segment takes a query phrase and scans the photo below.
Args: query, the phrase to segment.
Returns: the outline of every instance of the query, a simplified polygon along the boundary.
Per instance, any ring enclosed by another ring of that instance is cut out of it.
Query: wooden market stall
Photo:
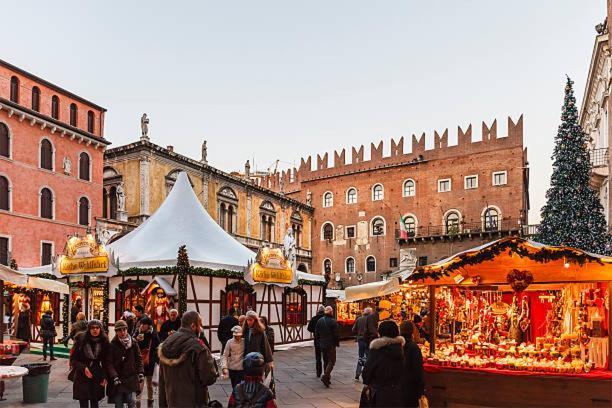
[[[417,269],[410,279],[429,286],[429,314],[436,317],[429,320],[430,353],[425,353],[426,389],[432,406],[477,406],[500,407],[528,406],[549,407],[579,407],[612,406],[612,312],[612,257],[602,256],[567,247],[552,247],[515,237],[507,237]]]

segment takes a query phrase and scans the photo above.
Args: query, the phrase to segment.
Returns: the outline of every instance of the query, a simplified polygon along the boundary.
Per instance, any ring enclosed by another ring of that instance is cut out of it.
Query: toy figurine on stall
[[[530,333],[529,329],[530,325],[530,311],[528,301],[528,296],[523,296],[522,300],[521,309],[521,313],[519,317],[519,327],[521,331],[521,342],[526,342],[530,340]]]
[[[508,318],[510,323],[509,332],[509,338],[516,341],[517,343],[521,342],[522,333],[519,324],[520,320],[519,319],[519,308],[518,308],[516,295],[513,297],[512,304],[510,309]]]
[[[165,291],[161,288],[158,287],[151,295],[148,300],[146,307],[147,312],[152,318],[156,327],[158,332],[161,330],[161,327],[164,322],[169,319],[169,312],[172,307],[173,303],[171,298],[167,297]]]

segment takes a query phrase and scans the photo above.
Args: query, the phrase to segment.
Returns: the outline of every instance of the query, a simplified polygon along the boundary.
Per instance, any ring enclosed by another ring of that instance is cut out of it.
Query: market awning
[[[345,291],[343,290],[331,289],[327,289],[326,292],[326,297],[329,298],[335,298],[339,300],[340,301],[345,301],[346,297]]]
[[[55,292],[62,294],[69,294],[69,287],[64,283],[54,280],[41,278],[27,275],[22,272],[14,270],[4,265],[0,265],[0,279],[11,283],[18,286]]]
[[[325,281],[325,277],[321,275],[308,273],[300,271],[297,271],[297,276],[298,280],[302,280],[320,282],[324,283]]]
[[[11,283],[20,286],[25,286],[29,277],[20,273],[4,265],[0,264],[0,279]]]
[[[345,290],[345,300],[343,301],[349,302],[388,295],[396,292],[401,289],[398,278],[392,278],[386,281],[380,281],[347,287]]]

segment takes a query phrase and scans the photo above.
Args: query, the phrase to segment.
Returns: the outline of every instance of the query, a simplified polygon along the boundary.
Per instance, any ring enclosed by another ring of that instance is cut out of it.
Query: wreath
[[[513,269],[508,273],[507,277],[507,281],[515,292],[521,292],[525,290],[533,281],[533,276],[531,272],[524,270]]]

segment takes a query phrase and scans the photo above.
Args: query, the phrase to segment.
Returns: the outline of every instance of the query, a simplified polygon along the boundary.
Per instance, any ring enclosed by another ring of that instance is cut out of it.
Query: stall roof
[[[344,290],[331,289],[327,289],[326,292],[326,297],[329,298],[335,298],[339,300],[339,301],[343,301],[346,299],[346,295]]]
[[[156,285],[162,289],[166,294],[168,296],[176,296],[177,292],[170,283],[169,283],[162,277],[156,276],[141,292],[143,295],[148,293],[152,285]]]
[[[0,279],[4,280],[18,286],[20,286],[28,288],[39,289],[55,292],[62,294],[69,294],[69,287],[64,283],[50,279],[46,279],[28,275],[20,271],[16,271],[4,265],[0,265]]]
[[[170,193],[156,212],[140,226],[123,237],[107,246],[113,265],[122,269],[134,267],[145,268],[172,266],[176,265],[178,248],[182,245],[186,245],[191,266],[200,266],[215,269],[226,269],[244,272],[248,262],[254,258],[255,254],[224,231],[211,217],[198,200],[185,172],[180,172]]]
[[[4,265],[0,264],[0,279],[11,283],[15,285],[21,286],[25,286],[27,284],[28,276],[14,270]]]
[[[507,284],[506,276],[512,269],[526,270],[532,273],[535,283],[589,282],[604,281],[612,281],[612,257],[605,256],[591,253],[574,248],[562,246],[549,246],[518,237],[506,237],[456,254],[429,265],[418,267],[410,279],[424,279],[426,284],[437,285],[473,285],[477,279],[480,284]]]
[[[321,275],[308,273],[300,271],[297,271],[297,276],[298,280],[305,280],[319,282],[325,282],[325,277]]]
[[[401,288],[398,278],[392,278],[386,281],[379,281],[348,287],[345,290],[345,297],[344,301],[349,302],[383,296],[398,292]]]

